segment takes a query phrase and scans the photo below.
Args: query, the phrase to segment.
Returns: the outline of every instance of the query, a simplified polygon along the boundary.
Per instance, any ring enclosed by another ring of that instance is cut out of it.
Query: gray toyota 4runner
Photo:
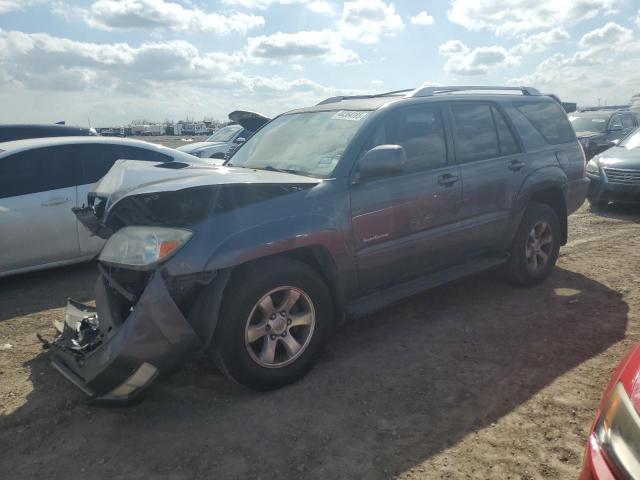
[[[158,164],[121,160],[90,194],[88,206],[75,212],[84,224],[108,240],[99,258],[99,276],[95,290],[96,308],[69,301],[65,318],[56,324],[60,334],[49,346],[54,367],[96,401],[132,402],[159,376],[171,372],[193,354],[205,351],[230,379],[254,389],[274,389],[295,381],[311,368],[334,328],[346,318],[362,316],[424,290],[467,275],[500,266],[517,285],[534,285],[548,277],[567,238],[567,217],[583,203],[588,185],[583,152],[560,104],[531,88],[483,87],[431,87],[378,95],[330,98],[317,105],[283,114],[267,124],[238,150],[225,166]]]

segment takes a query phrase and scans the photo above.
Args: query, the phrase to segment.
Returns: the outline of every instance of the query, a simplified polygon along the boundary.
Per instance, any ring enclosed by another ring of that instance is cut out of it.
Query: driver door
[[[450,261],[456,248],[455,232],[462,192],[459,167],[448,162],[448,148],[441,109],[436,103],[391,111],[374,132],[360,158],[369,149],[381,144],[395,144],[403,146],[408,157],[405,171],[392,176],[362,179],[351,185],[352,230],[362,294],[407,280],[437,269]]]

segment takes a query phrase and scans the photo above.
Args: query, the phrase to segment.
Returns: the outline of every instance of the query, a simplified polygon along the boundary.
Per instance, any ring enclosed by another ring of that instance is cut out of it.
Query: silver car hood
[[[293,174],[246,168],[229,167],[199,163],[185,164],[179,168],[172,168],[170,163],[155,163],[147,161],[129,160],[118,160],[105,176],[95,184],[89,195],[106,199],[105,212],[123,198],[133,195],[173,191],[208,185],[239,184],[314,184],[321,183],[320,179]]]

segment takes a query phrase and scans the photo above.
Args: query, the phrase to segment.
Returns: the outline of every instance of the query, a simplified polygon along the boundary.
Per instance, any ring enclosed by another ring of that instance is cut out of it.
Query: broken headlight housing
[[[599,176],[600,174],[600,170],[598,165],[596,161],[592,159],[587,162],[586,169],[587,174],[594,176]]]
[[[100,262],[133,268],[143,269],[154,266],[168,259],[187,243],[193,234],[189,230],[173,228],[137,226],[129,226],[121,229],[110,237],[99,256]]]
[[[603,451],[608,462],[622,478],[636,478],[640,471],[640,417],[622,384],[618,383],[612,391],[605,407],[596,425],[594,432],[597,442]]]

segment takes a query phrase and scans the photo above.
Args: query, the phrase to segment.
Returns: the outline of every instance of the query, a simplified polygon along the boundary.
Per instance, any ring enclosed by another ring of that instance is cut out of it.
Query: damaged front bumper
[[[173,370],[183,362],[190,353],[201,350],[202,342],[185,317],[172,297],[160,272],[153,272],[142,292],[137,299],[112,276],[103,268],[95,289],[97,309],[69,300],[64,321],[53,322],[60,334],[49,346],[53,366],[69,380],[89,396],[92,402],[126,404],[135,402],[158,376]]]

